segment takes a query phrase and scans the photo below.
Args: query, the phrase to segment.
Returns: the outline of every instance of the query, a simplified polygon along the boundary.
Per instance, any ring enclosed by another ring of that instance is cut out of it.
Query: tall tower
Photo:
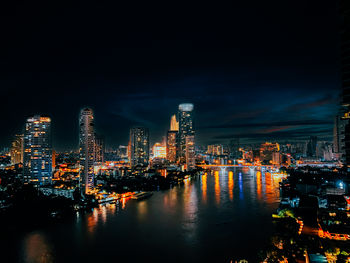
[[[130,128],[130,139],[129,143],[130,151],[130,161],[131,167],[139,166],[146,167],[148,166],[149,160],[149,131],[147,128],[141,127]]]
[[[24,145],[23,164],[23,171],[24,181],[27,183],[32,183],[36,185],[43,185],[50,184],[52,177],[52,153],[51,130],[51,119],[48,117],[44,117],[37,115],[27,119],[25,126],[24,140],[23,145]]]
[[[21,135],[16,134],[12,142],[11,149],[11,164],[14,164],[23,163],[23,137],[22,133]]]
[[[176,114],[175,114],[171,116],[170,129],[170,131],[179,131],[179,122],[177,121]]]
[[[350,64],[349,56],[350,52],[350,2],[347,0],[340,0],[341,24],[341,58],[342,96],[342,107],[341,112],[343,123],[342,131],[341,132],[344,136],[344,142],[341,149],[338,150],[342,153],[342,158],[344,165],[350,168],[350,126],[349,122],[350,118]]]
[[[185,152],[186,160],[186,169],[189,170],[193,170],[195,167],[195,144],[194,135],[189,135],[187,136],[186,137],[186,154]]]
[[[168,131],[167,136],[167,145],[166,149],[167,153],[166,156],[167,156],[167,160],[171,163],[175,163],[177,160],[177,145],[178,131]]]
[[[94,170],[95,150],[95,146],[94,119],[92,110],[88,108],[85,108],[81,110],[79,118],[79,142],[80,164],[81,168],[80,171],[80,188],[82,194],[87,194],[93,189],[94,185]]]
[[[194,136],[193,117],[193,111],[194,105],[190,103],[184,103],[179,105],[178,111],[179,127],[179,153],[180,163],[185,163],[186,161],[186,137],[189,136]]]

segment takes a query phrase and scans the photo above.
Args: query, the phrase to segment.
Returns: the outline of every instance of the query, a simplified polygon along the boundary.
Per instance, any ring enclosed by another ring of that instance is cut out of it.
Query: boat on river
[[[142,200],[147,198],[153,195],[153,192],[141,192],[134,194],[131,198],[135,200]]]

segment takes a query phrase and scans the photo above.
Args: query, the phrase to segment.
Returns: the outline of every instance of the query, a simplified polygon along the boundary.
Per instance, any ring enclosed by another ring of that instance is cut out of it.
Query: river
[[[194,181],[187,180],[183,186],[178,186],[166,191],[155,192],[150,198],[141,201],[131,200],[123,200],[116,204],[103,205],[86,214],[77,214],[76,218],[47,226],[20,235],[16,235],[7,242],[12,247],[9,251],[14,252],[8,262],[42,263],[61,262],[67,263],[76,262],[182,262],[228,262],[232,259],[248,258],[250,262],[256,262],[256,255],[268,242],[273,230],[271,215],[277,208],[279,199],[278,179],[274,178],[271,174],[252,170],[248,168],[235,168],[225,170],[219,169],[206,173]]]

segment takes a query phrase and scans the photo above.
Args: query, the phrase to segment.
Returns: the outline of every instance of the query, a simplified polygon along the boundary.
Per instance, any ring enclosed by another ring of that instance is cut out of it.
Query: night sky
[[[239,136],[245,142],[259,142],[263,140],[298,140],[313,135],[330,140],[340,92],[339,55],[339,33],[336,1],[305,0],[281,1],[242,0],[225,4],[212,1],[209,6],[203,2],[181,5],[176,1],[153,4],[145,0],[142,5],[136,2],[106,4],[89,1],[59,2],[20,1],[3,9],[1,13],[0,74],[1,99],[0,128],[0,147],[9,146],[13,135],[20,132],[26,118],[34,114],[48,115],[52,118],[54,146],[58,150],[76,148],[78,143],[78,115],[81,108],[87,105],[94,110],[97,132],[105,136],[107,145],[113,147],[127,143],[129,127],[139,125],[150,127],[151,142],[159,141],[168,129],[171,115],[177,111],[177,105],[182,102],[192,102],[195,106],[195,118],[196,138],[198,144],[217,143],[227,143],[231,138]]]

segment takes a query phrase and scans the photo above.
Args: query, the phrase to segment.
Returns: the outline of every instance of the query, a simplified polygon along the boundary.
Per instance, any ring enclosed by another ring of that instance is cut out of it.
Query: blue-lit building
[[[82,194],[86,194],[93,190],[94,186],[94,173],[95,151],[95,142],[94,121],[93,112],[90,108],[85,108],[81,110],[79,118],[79,145],[80,165],[81,169],[80,170],[80,189]]]
[[[179,153],[180,163],[186,163],[186,137],[189,136],[194,136],[193,112],[194,105],[190,103],[184,103],[179,105],[178,111],[179,129]],[[191,137],[191,141],[195,139]]]
[[[46,185],[51,183],[52,177],[52,152],[51,129],[51,118],[37,115],[27,119],[25,126],[24,138],[23,145],[23,175],[25,183],[31,183],[37,185]]]

